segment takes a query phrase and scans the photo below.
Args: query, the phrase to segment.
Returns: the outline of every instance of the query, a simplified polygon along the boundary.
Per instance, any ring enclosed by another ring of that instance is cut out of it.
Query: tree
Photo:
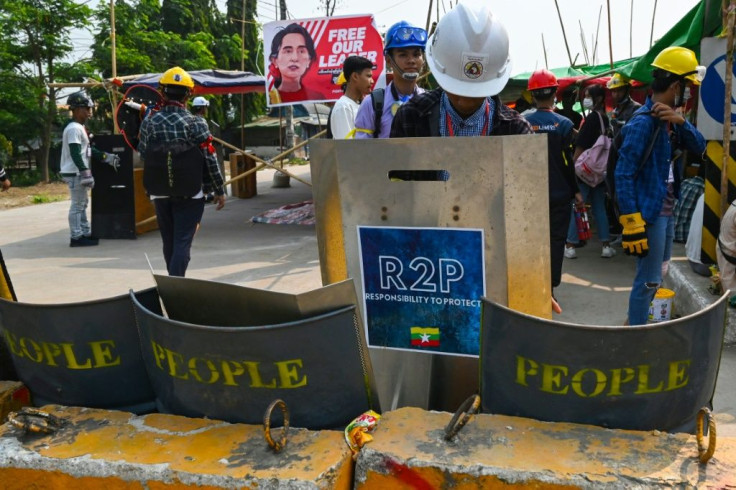
[[[53,125],[59,117],[57,109],[57,91],[47,84],[63,81],[69,81],[80,76],[79,70],[61,61],[73,51],[70,35],[73,28],[86,27],[91,10],[85,5],[76,4],[73,0],[3,0],[0,12],[0,30],[3,34],[0,50],[2,55],[0,65],[0,108],[0,123],[7,138],[14,142],[16,147],[20,144],[30,145],[33,139],[39,138],[39,149],[36,153],[36,161],[41,170],[44,182],[49,180],[48,160]]]
[[[165,0],[161,3],[157,0],[139,0],[131,1],[117,0],[115,5],[116,27],[116,66],[119,75],[128,75],[161,72],[173,66],[180,66],[186,70],[198,70],[211,68],[240,69],[241,40],[238,34],[231,32],[226,17],[218,10],[214,0]],[[94,66],[106,77],[111,77],[111,47],[109,23],[109,6],[101,4],[95,14],[101,28],[95,35],[92,49]],[[208,116],[222,127],[226,126],[226,115],[229,102],[227,98],[216,98],[210,108]],[[252,0],[254,7],[257,0]]]
[[[325,15],[328,16],[332,16],[334,15],[334,11],[336,7],[340,2],[341,4],[341,0],[321,0],[320,3],[325,10]]]
[[[242,65],[245,71],[261,74],[263,73],[263,45],[260,25],[256,22],[257,8],[257,0],[228,0],[227,5],[228,32],[240,41],[243,35],[241,55],[241,45],[238,46],[237,58],[232,61],[228,68],[234,70],[241,70],[241,58],[243,61]],[[249,122],[255,115],[265,113],[265,96],[261,94],[246,94],[244,102],[244,121]],[[240,101],[230,99],[232,110],[236,116],[234,120],[239,124],[240,120]]]

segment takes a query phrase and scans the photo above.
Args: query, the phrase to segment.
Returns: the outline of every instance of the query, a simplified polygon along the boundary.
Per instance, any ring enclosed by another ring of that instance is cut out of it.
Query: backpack
[[[385,97],[385,88],[378,88],[371,92],[370,96],[371,96],[372,105],[374,113],[374,125],[373,138],[378,138],[379,133],[380,131],[383,108]]]
[[[618,153],[623,143],[623,131],[619,130],[611,145],[608,156],[606,177],[605,181],[609,196],[613,206],[614,212],[617,218],[620,216],[615,188],[615,172],[618,159]],[[633,177],[635,181],[648,160],[658,135],[661,130],[661,126],[657,124],[654,130]],[[638,116],[652,114],[648,111],[634,114],[626,124]]]
[[[597,112],[595,113],[599,116],[601,127],[601,134],[590,148],[581,153],[575,163],[575,173],[581,180],[591,187],[595,187],[605,180],[608,163],[608,157],[611,144],[611,139],[606,133],[605,127],[602,116]]]
[[[375,118],[374,123],[375,128],[372,137],[377,138],[379,133],[385,95],[385,88],[379,88],[372,91],[370,95]],[[325,139],[334,139],[331,129],[331,117],[334,106],[334,104],[328,115]]]

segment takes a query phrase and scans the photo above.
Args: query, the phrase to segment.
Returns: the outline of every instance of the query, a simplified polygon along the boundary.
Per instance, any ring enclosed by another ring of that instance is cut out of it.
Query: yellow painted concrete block
[[[19,410],[23,407],[31,405],[30,398],[30,392],[20,381],[0,381],[0,424],[5,423],[8,413]]]
[[[629,488],[633,487],[736,488],[736,438],[718,438],[715,455],[706,465],[699,464],[695,435],[615,430],[576,424],[542,422],[524,418],[495,415],[476,415],[450,443],[444,440],[444,428],[450,421],[451,413],[428,412],[412,407],[385,413],[373,435],[375,439],[361,449],[355,471],[355,489],[405,489],[572,488]]]
[[[195,488],[202,489],[239,488],[277,488],[350,489],[353,481],[353,462],[342,433],[338,431],[311,431],[291,428],[286,448],[281,453],[274,453],[265,442],[262,427],[211,420],[160,414],[138,416],[124,412],[51,405],[42,409],[66,420],[64,427],[53,435],[22,435],[20,430],[6,423],[0,430],[0,488],[148,489]],[[280,429],[273,429],[272,434],[275,439],[280,435]]]

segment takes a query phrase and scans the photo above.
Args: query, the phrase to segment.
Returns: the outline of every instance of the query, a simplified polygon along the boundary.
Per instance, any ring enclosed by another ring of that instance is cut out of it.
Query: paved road
[[[68,201],[0,211],[3,232],[0,236],[0,246],[20,301],[32,303],[63,303],[115,296],[154,285],[146,259],[146,254],[157,272],[165,271],[158,232],[150,232],[134,240],[101,240],[99,247],[70,248],[66,220]],[[252,199],[229,199],[225,208],[217,213],[211,205],[206,208],[202,226],[194,242],[188,276],[197,278],[287,292],[306,291],[321,286],[317,244],[313,226],[252,224],[249,219],[254,215],[269,209],[311,198],[311,188],[292,180],[293,188],[271,189],[272,171],[260,171],[258,175],[258,196]],[[578,250],[579,259],[565,261],[563,283],[555,292],[564,310],[557,320],[574,323],[606,325],[622,324],[625,318],[627,297],[633,275],[633,260],[620,253],[612,259],[600,259],[600,246],[593,243]],[[714,404],[719,423],[719,435],[736,436],[736,346],[724,349]],[[675,247],[675,260],[685,261],[683,247]],[[308,167],[297,167],[295,172],[304,178],[310,177]]]

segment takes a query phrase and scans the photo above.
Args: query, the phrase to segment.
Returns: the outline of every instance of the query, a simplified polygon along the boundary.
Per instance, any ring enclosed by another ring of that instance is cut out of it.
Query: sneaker
[[[576,248],[572,247],[566,247],[564,253],[564,257],[568,259],[573,259],[577,258]]]
[[[622,243],[622,235],[618,235],[615,239],[610,242],[610,245],[621,245]]]
[[[98,246],[99,240],[96,238],[89,238],[84,236],[79,238],[70,240],[70,247]]]
[[[601,256],[603,258],[610,258],[616,255],[616,251],[611,247],[607,245],[603,246]]]

